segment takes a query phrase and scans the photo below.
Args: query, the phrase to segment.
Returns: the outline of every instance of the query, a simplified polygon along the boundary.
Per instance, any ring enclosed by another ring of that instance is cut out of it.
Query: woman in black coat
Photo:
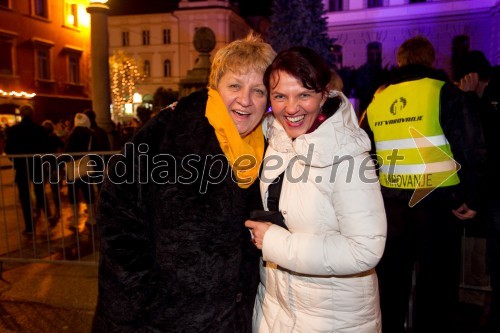
[[[147,123],[123,149],[122,154],[110,157],[107,176],[101,191],[98,206],[98,227],[100,238],[99,294],[92,332],[250,332],[252,310],[258,282],[258,267],[259,253],[254,249],[244,222],[252,209],[261,207],[257,180],[259,166],[263,156],[264,140],[260,123],[267,105],[267,92],[263,82],[263,73],[276,54],[269,45],[251,33],[246,39],[233,42],[218,51],[212,63],[209,87],[181,99],[174,110],[166,109]]]

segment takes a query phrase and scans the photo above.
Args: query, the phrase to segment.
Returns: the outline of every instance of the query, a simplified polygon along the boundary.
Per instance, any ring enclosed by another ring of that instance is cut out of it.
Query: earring
[[[334,90],[330,90],[329,93],[328,97],[331,98],[337,97],[339,95],[338,92],[339,91]]]

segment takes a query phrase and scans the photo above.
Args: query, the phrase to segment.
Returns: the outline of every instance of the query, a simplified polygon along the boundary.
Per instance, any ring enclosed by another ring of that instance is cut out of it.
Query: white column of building
[[[90,15],[91,19],[91,63],[92,101],[93,109],[96,114],[96,120],[99,126],[105,129],[110,134],[113,128],[113,124],[111,118],[110,108],[111,102],[109,70],[109,48],[107,19],[109,7],[101,2],[94,2],[90,1],[90,5],[87,7],[87,11]]]

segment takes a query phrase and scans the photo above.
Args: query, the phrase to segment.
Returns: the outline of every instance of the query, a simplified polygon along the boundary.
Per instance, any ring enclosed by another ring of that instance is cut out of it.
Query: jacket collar
[[[390,84],[395,84],[407,81],[411,81],[420,79],[425,78],[429,78],[438,80],[443,81],[449,81],[447,74],[444,71],[420,65],[407,65],[395,69],[391,72],[390,77]]]

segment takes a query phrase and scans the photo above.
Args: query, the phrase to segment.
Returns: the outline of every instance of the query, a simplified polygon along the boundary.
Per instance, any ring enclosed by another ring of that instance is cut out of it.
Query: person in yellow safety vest
[[[370,110],[385,110],[389,112],[374,112],[370,114],[369,123],[376,137],[375,142],[378,162],[380,166],[379,175],[381,185],[391,188],[404,189],[434,189],[440,186],[446,186],[457,185],[460,181],[456,172],[458,167],[455,162],[447,139],[439,122],[439,94],[444,82],[439,80],[428,78],[423,78],[417,80],[388,86],[383,92],[375,96],[370,106]],[[417,197],[410,203],[413,205],[421,197]]]
[[[477,201],[485,157],[484,143],[477,114],[462,92],[441,72],[432,67],[435,57],[434,47],[426,38],[418,36],[407,40],[398,48],[397,59],[399,68],[394,70],[387,84],[376,92],[366,112],[366,118],[375,144],[379,175],[388,222],[387,240],[384,254],[376,270],[379,276],[383,333],[403,332],[410,323],[414,332],[455,332],[459,284],[460,252],[460,224],[458,219],[469,219],[475,216],[478,205]],[[411,314],[409,310],[412,281],[412,271],[416,269],[415,296]]]

